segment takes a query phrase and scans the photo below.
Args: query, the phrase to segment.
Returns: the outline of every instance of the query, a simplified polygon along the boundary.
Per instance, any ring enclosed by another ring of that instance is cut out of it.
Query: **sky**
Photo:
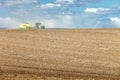
[[[29,23],[34,27],[36,22],[41,22],[47,28],[120,28],[120,0],[0,0],[0,28],[3,29],[18,29],[21,23]]]

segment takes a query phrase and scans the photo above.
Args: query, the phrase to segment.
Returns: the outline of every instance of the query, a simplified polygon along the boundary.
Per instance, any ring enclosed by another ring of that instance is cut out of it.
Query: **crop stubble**
[[[120,29],[64,29],[62,30],[1,30],[0,33],[0,79],[3,80],[55,80],[94,80],[109,80],[107,79],[114,80],[119,80],[120,76]]]

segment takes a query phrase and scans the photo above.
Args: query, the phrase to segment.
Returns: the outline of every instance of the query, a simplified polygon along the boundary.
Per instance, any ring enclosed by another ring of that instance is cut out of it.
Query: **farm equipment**
[[[44,27],[41,23],[36,23],[35,26],[35,28],[40,29],[45,29],[45,25]]]
[[[24,23],[20,25],[20,28],[23,29],[30,29],[32,27],[31,24],[27,23]]]
[[[44,27],[41,23],[37,23],[36,22],[35,27],[32,28],[31,24],[28,23],[24,23],[20,25],[20,29],[45,29],[45,25]]]

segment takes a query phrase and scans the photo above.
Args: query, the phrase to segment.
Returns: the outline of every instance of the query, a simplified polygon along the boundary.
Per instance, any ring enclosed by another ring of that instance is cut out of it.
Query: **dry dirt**
[[[70,30],[65,29],[63,30],[1,30],[0,33],[0,80],[120,80],[120,29],[68,29]]]

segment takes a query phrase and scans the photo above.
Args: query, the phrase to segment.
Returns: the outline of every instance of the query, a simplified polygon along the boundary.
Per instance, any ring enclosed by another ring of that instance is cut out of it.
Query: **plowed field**
[[[73,29],[49,30],[45,29],[47,30],[0,30],[0,80],[120,80],[120,29]]]

